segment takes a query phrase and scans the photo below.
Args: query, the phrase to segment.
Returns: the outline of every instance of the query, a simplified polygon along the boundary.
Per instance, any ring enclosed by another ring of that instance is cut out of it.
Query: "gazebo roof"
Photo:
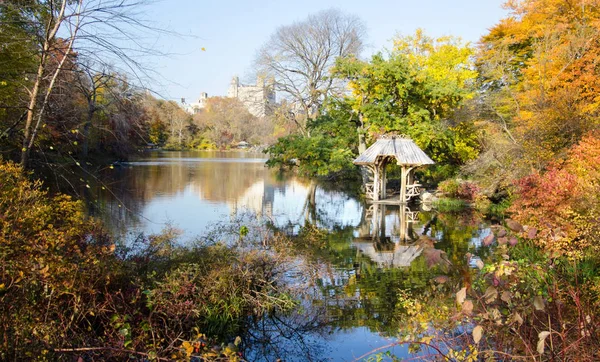
[[[361,165],[374,165],[379,157],[383,157],[392,156],[396,158],[398,164],[401,165],[416,166],[430,164],[434,164],[434,161],[425,154],[411,139],[402,137],[393,137],[389,138],[380,138],[362,154],[353,161],[354,164]]]

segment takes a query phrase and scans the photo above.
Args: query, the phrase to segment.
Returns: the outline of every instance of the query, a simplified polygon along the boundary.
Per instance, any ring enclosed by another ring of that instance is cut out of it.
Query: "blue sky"
[[[161,35],[155,45],[172,56],[152,59],[152,64],[160,75],[152,86],[164,98],[177,100],[184,97],[188,102],[198,98],[200,92],[207,92],[211,96],[225,95],[232,76],[238,75],[243,79],[250,75],[253,60],[258,49],[278,27],[305,19],[308,15],[325,9],[336,8],[344,12],[356,15],[366,24],[369,46],[364,55],[376,52],[390,45],[390,39],[397,33],[406,35],[411,34],[418,28],[423,28],[430,36],[457,35],[468,41],[475,42],[508,13],[501,6],[504,0],[398,0],[394,1],[378,0],[303,0],[299,1],[263,0],[162,0],[145,7],[145,19],[159,26],[184,35],[180,37]]]

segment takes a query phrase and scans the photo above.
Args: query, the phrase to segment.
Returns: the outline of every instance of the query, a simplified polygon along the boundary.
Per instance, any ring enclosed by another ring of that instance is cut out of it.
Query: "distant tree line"
[[[0,3],[0,153],[3,158],[19,161],[26,169],[55,162],[84,164],[117,159],[126,159],[137,150],[153,145],[174,149],[192,148],[199,149],[224,148],[241,141],[259,144],[272,139],[274,130],[271,122],[253,117],[237,99],[211,98],[205,111],[193,116],[188,114],[176,102],[159,99],[146,89],[145,84],[152,80],[153,72],[138,60],[138,54],[160,55],[155,50],[140,43],[135,34],[159,33],[163,30],[153,28],[136,17],[142,2],[110,0],[106,1],[92,0],[8,1]]]

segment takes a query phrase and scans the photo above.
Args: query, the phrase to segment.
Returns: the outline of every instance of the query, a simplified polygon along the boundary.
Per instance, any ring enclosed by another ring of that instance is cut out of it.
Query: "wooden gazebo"
[[[408,202],[413,197],[419,195],[420,185],[414,182],[413,172],[416,167],[423,165],[435,164],[410,138],[403,136],[393,136],[388,138],[384,137],[379,138],[374,144],[353,161],[354,164],[364,166],[371,170],[373,174],[373,182],[365,184],[366,190],[366,196],[374,201],[384,200],[402,203]],[[394,161],[401,169],[400,194],[398,200],[387,199],[387,192],[386,187],[387,181],[386,170],[386,166]]]

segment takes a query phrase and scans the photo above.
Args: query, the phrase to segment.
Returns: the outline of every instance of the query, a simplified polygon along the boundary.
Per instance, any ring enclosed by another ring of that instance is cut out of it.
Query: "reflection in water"
[[[411,245],[410,242],[415,242],[418,238],[414,232],[413,225],[418,219],[418,211],[405,205],[397,205],[393,206],[375,203],[369,206],[362,224],[359,230],[359,235],[352,244],[360,252],[367,256],[381,267],[406,267],[410,266],[411,262],[421,255],[423,248],[421,245]]]
[[[361,206],[356,199],[338,191],[327,191],[319,187],[313,182],[278,175],[265,167],[265,160],[262,154],[223,152],[152,152],[145,158],[126,164],[121,169],[107,170],[104,181],[109,186],[104,189],[98,185],[94,197],[105,213],[102,217],[113,231],[120,233],[134,229],[148,233],[158,233],[168,222],[184,231],[185,236],[190,237],[203,234],[210,225],[227,219],[245,210],[270,220],[278,227],[295,226],[318,219],[321,226],[333,227],[338,224],[358,224]]]
[[[418,295],[431,292],[431,279],[442,274],[459,279],[462,270],[469,267],[464,256],[467,251],[476,254],[478,240],[489,230],[476,216],[444,214],[390,205],[365,205],[354,195],[333,186],[281,175],[265,168],[263,155],[228,152],[151,152],[144,158],[107,172],[103,179],[105,188],[98,184],[89,191],[90,203],[114,232],[123,235],[133,230],[149,233],[160,232],[167,221],[184,231],[185,238],[203,234],[215,223],[231,223],[241,213],[251,213],[264,221],[274,230],[290,235],[294,260],[287,274],[295,297],[301,302],[296,311],[286,315],[273,315],[254,321],[244,337],[247,357],[251,360],[269,361],[281,358],[287,361],[350,360],[391,342],[403,324],[407,312],[401,306],[399,295],[405,291]],[[397,347],[395,353],[399,356],[409,356],[407,348]]]

